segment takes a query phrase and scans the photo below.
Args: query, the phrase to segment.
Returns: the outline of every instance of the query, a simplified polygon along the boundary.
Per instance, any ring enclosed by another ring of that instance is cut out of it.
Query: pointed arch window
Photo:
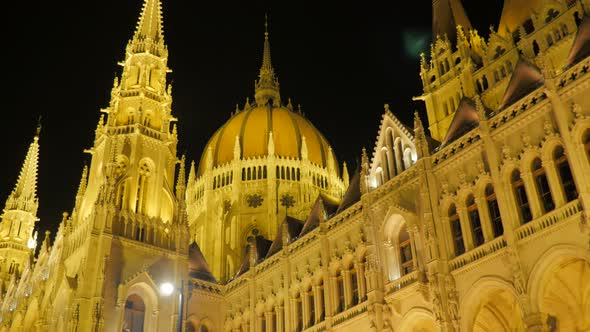
[[[567,202],[570,202],[578,197],[578,193],[566,155],[565,155],[563,147],[559,146],[554,150],[553,156],[555,165],[558,172],[563,191]]]
[[[473,195],[469,195],[466,201],[467,211],[469,218],[474,246],[477,247],[484,243],[484,238],[479,211]]]
[[[139,175],[137,191],[137,196],[136,213],[145,214],[146,210],[146,203],[148,191],[148,186],[149,178],[151,174],[151,169],[147,162],[143,161],[140,165],[139,170]]]
[[[528,198],[525,188],[524,183],[519,170],[514,170],[511,177],[512,186],[516,202],[521,220],[521,223],[526,223],[532,220],[532,215]]]
[[[460,221],[459,216],[456,209],[456,205],[452,204],[448,211],[449,222],[450,224],[454,247],[455,256],[459,256],[465,252],[465,248],[463,234]]]
[[[486,187],[485,192],[489,215],[490,220],[494,236],[494,238],[498,237],[502,235],[504,231],[501,217],[496,195],[492,184],[488,184]]]
[[[409,233],[405,224],[401,228],[399,235],[400,264],[401,275],[405,275],[412,272],[414,267],[413,260],[413,256],[411,243],[411,239]]]
[[[535,182],[538,194],[542,204],[543,212],[546,213],[553,210],[555,206],[551,193],[546,173],[541,161],[538,157],[533,162],[532,169]]]
[[[316,287],[317,309],[315,310],[319,310],[319,312],[317,322],[322,322],[325,318],[324,297],[324,284],[323,279],[321,279]]]

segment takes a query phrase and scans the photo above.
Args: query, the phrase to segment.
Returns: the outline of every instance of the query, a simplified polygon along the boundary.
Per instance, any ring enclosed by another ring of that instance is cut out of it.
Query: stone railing
[[[451,271],[458,269],[466,265],[474,262],[482,258],[490,255],[498,251],[506,246],[506,241],[503,236],[501,236],[478,247],[458,257],[457,257],[450,261],[450,267]]]
[[[326,322],[324,321],[320,322],[318,322],[318,323],[304,330],[306,332],[318,332],[325,331],[326,329]]]
[[[581,212],[582,208],[580,203],[577,199],[565,205],[550,212],[528,223],[521,226],[515,230],[517,240],[521,240],[531,236],[536,233],[570,217]]]
[[[391,294],[400,290],[418,281],[418,271],[416,270],[399,278],[388,283],[385,287],[385,293],[387,294]]]
[[[433,164],[437,165],[441,163],[445,160],[450,158],[456,154],[470,146],[479,140],[479,132],[477,129],[473,129],[454,141],[448,145],[443,147],[432,156]]]
[[[367,312],[368,306],[368,301],[364,301],[364,302],[359,304],[344,311],[332,317],[332,325],[333,327],[351,319],[365,312]]]

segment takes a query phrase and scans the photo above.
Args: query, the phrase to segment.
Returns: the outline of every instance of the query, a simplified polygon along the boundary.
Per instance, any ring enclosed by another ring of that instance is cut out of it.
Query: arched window
[[[539,46],[536,40],[534,40],[533,43],[533,51],[535,56],[537,56],[539,54],[540,50]]]
[[[532,216],[529,202],[527,194],[525,189],[524,182],[521,177],[519,170],[514,170],[511,177],[511,180],[516,202],[521,220],[521,223],[526,223],[532,220]]]
[[[127,298],[125,305],[124,320],[123,327],[123,331],[128,332],[144,332],[144,327],[145,305],[142,299],[137,295],[133,294]]]
[[[295,308],[294,316],[296,320],[295,323],[295,330],[299,331],[304,329],[303,328],[303,307],[302,298],[300,294],[297,294],[296,298],[294,300]]]
[[[488,81],[486,76],[484,75],[482,79],[482,84],[483,90],[487,90],[488,88]]]
[[[323,300],[324,292],[324,287],[323,280],[320,280],[317,286],[316,285],[317,295],[316,293],[317,299],[317,310],[319,310],[319,316],[317,320],[317,322],[322,322],[325,318],[324,298]]]
[[[313,290],[313,288],[311,288],[308,292],[308,301],[309,311],[308,309],[309,315],[309,319],[307,324],[308,328],[309,326],[313,326],[315,323],[315,317],[316,313],[315,304],[315,298]]]
[[[336,279],[338,296],[339,302],[338,300],[337,312],[343,312],[346,306],[345,297],[345,293],[344,280],[341,272],[339,269]]]
[[[266,317],[265,312],[261,312],[263,313],[259,316],[259,327],[258,331],[262,332],[266,332]]]
[[[136,213],[145,214],[146,210],[146,202],[148,194],[148,182],[151,172],[149,165],[145,161],[140,164],[139,171],[139,177],[137,191],[137,198]]]
[[[542,204],[543,212],[545,213],[553,210],[555,206],[551,193],[545,170],[540,159],[536,158],[533,162],[532,169],[537,191],[539,195]]]
[[[405,275],[413,271],[414,264],[413,263],[413,257],[411,243],[411,239],[405,224],[401,228],[399,235],[400,264],[400,269],[401,275]]]
[[[357,270],[354,268],[350,270],[350,276],[352,295],[352,305],[355,305],[359,303],[359,288]]]
[[[567,157],[565,156],[563,147],[559,146],[555,149],[553,154],[554,162],[559,175],[563,191],[565,195],[566,201],[569,202],[577,198],[578,194],[577,190],[571,171],[568,161]]]
[[[187,321],[185,327],[185,331],[188,332],[197,332],[195,327],[193,323],[189,321]]]
[[[481,225],[481,221],[477,205],[475,202],[473,195],[469,195],[466,201],[467,211],[469,218],[474,246],[477,247],[483,244],[484,242],[483,230]]]
[[[456,207],[453,203],[449,209],[448,213],[454,247],[455,256],[459,256],[465,252],[465,248],[462,231],[459,216],[456,211]]]
[[[485,190],[485,194],[488,208],[489,216],[492,228],[494,234],[494,238],[503,235],[504,229],[503,231],[503,226],[499,208],[496,195],[493,186],[490,184],[488,184]]]

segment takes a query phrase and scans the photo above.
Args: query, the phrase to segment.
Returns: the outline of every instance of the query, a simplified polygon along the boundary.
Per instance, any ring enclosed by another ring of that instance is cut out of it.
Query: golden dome
[[[328,164],[329,156],[331,152],[337,174],[339,170],[336,157],[332,151],[328,142],[322,134],[315,128],[311,122],[299,114],[284,107],[267,105],[269,106],[256,106],[240,112],[233,116],[220,128],[214,134],[205,147],[199,166],[198,174],[202,175],[208,162],[208,152],[210,148],[213,167],[225,164],[233,160],[236,137],[239,137],[241,155],[241,159],[267,156],[270,133],[272,132],[274,147],[274,156],[302,159],[301,152],[303,136],[307,148],[309,162],[325,168]]]

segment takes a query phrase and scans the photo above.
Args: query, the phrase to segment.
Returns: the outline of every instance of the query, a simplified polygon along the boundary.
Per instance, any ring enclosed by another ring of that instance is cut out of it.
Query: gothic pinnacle
[[[37,177],[38,165],[39,147],[38,138],[39,140],[40,125],[39,125],[34,139],[29,148],[15,187],[8,199],[6,205],[6,209],[17,209],[30,212],[35,215],[38,204],[36,195]]]

